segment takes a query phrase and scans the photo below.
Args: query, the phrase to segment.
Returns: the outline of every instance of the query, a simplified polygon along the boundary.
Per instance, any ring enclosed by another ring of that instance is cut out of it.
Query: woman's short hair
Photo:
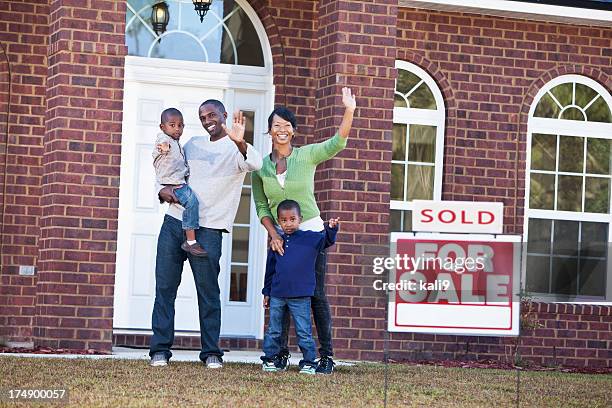
[[[283,106],[275,108],[269,116],[268,119],[268,132],[270,132],[272,124],[273,118],[276,115],[289,122],[290,122],[293,128],[297,130],[297,123],[295,115],[292,111],[287,108]]]

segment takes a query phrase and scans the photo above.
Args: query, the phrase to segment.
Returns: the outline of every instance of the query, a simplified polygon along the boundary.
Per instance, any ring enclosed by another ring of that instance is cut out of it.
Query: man
[[[188,259],[192,269],[197,292],[201,338],[200,358],[208,368],[221,368],[223,354],[218,345],[221,320],[220,291],[218,283],[220,267],[222,232],[230,232],[238,207],[243,183],[246,173],[260,169],[262,165],[262,159],[259,153],[244,140],[245,120],[242,112],[235,113],[232,129],[225,128],[227,113],[223,104],[217,100],[207,100],[199,107],[199,117],[202,125],[211,137],[193,137],[184,145],[184,152],[190,168],[189,184],[199,201],[199,228],[196,233],[196,240],[208,253],[208,257],[195,257],[180,249],[184,239],[181,221],[181,208],[171,186],[166,186],[159,191],[159,198],[171,204],[165,217],[158,239],[156,263],[156,294],[152,318],[153,335],[150,346],[151,366],[165,366],[172,355],[170,351],[174,338],[174,305],[184,263]]]

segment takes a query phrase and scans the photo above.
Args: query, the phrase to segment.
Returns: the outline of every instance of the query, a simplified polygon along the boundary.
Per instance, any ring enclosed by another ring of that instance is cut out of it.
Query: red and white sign
[[[503,231],[503,203],[493,202],[437,201],[414,200],[412,214],[412,227],[413,231],[438,232],[480,233],[501,234]]]
[[[519,332],[519,322],[520,236],[499,236],[493,239],[482,236],[472,236],[445,234],[423,234],[393,233],[391,237],[394,265],[389,274],[389,314],[388,331],[456,334],[517,336]]]

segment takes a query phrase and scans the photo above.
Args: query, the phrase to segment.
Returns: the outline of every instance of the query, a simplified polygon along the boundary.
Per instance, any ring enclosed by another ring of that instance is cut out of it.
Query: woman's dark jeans
[[[332,323],[330,307],[325,292],[325,278],[327,266],[327,253],[325,248],[318,255],[315,266],[316,284],[314,296],[311,299],[311,306],[320,346],[319,353],[321,357],[329,357],[333,356],[332,336]],[[285,308],[283,324],[283,328],[281,336],[281,353],[288,353],[289,311]]]

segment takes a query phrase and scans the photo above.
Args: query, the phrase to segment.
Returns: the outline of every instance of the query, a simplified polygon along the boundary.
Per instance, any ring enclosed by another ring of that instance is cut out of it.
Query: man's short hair
[[[296,210],[298,215],[301,216],[301,210],[300,205],[296,201],[287,199],[289,200],[284,200],[280,202],[277,208],[277,216],[279,216],[280,212],[280,211],[291,210]]]
[[[273,118],[275,115],[280,117],[285,120],[291,123],[292,127],[297,130],[297,121],[294,113],[289,109],[283,106],[275,108],[269,116],[268,119],[268,132],[270,132],[272,124]]]
[[[164,110],[161,114],[161,123],[164,123],[168,121],[170,117],[174,116],[178,116],[182,117],[182,114],[178,109],[174,108],[169,108]]]
[[[220,101],[215,99],[208,99],[201,104],[199,108],[200,110],[203,106],[208,105],[212,105],[216,107],[221,113],[225,113],[226,111],[224,104]]]

